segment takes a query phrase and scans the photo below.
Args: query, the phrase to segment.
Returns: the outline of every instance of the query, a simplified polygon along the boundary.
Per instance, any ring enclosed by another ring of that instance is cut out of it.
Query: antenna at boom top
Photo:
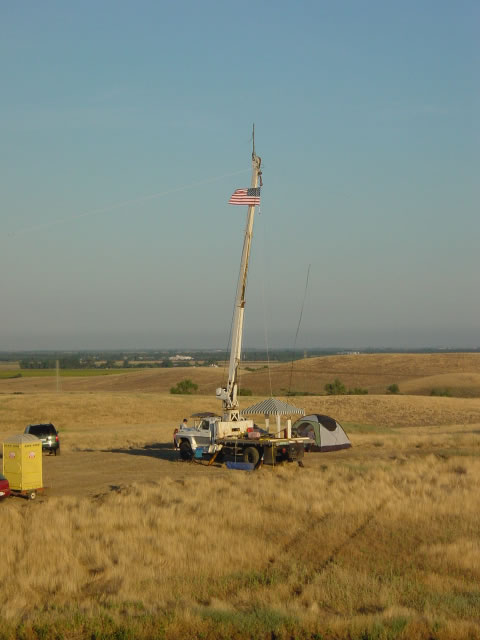
[[[252,239],[255,207],[260,204],[260,189],[258,184],[261,179],[261,158],[255,155],[254,134],[253,130],[252,175],[250,188],[237,190],[233,195],[230,204],[247,204],[248,206],[245,234],[235,301],[234,315],[232,325],[232,337],[230,353],[230,360],[227,386],[217,389],[217,395],[223,402],[223,421],[240,421],[239,403],[237,398],[238,384],[238,369],[241,359],[246,286],[251,243]]]

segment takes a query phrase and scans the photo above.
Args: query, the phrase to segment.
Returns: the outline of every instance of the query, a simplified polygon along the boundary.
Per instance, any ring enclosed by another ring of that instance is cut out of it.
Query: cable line
[[[295,349],[298,335],[302,318],[305,302],[307,291],[311,264],[309,264],[308,267],[306,280],[304,294],[302,303],[301,310],[294,341],[291,366],[289,386],[288,391],[288,395],[290,395],[292,381]]]

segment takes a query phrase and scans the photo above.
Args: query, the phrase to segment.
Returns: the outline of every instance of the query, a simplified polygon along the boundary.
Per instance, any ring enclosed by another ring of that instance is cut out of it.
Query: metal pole
[[[243,332],[243,325],[248,266],[253,229],[255,206],[248,206],[247,219],[240,269],[235,302],[235,309],[232,330],[232,338],[229,371],[229,376],[227,386],[227,397],[224,401],[224,420],[239,420],[237,393],[237,372],[241,357],[241,353]],[[252,152],[252,168],[251,187],[255,189],[258,185],[259,174],[261,163],[261,159]]]

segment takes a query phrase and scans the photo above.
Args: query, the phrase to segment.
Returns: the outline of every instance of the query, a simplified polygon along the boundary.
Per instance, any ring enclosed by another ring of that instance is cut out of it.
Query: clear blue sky
[[[256,219],[246,306],[245,347],[292,347],[300,315],[308,266],[310,276],[297,346],[464,346],[480,346],[479,244],[480,4],[476,1],[425,1],[257,2],[37,1],[0,2],[0,212],[0,349],[226,347],[228,339],[247,208],[226,205],[233,189],[250,184],[251,123],[256,124],[256,146],[265,166],[261,213]]]

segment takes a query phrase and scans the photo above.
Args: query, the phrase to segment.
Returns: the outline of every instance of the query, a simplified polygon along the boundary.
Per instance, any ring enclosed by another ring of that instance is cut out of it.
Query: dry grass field
[[[384,394],[391,384],[399,384],[400,392],[412,395],[430,395],[433,389],[449,392],[453,397],[480,397],[480,354],[450,354],[363,354],[309,358],[289,363],[274,363],[268,368],[262,363],[243,363],[240,372],[240,386],[252,390],[255,395],[282,395],[288,391],[309,393],[317,395],[324,394],[324,385],[339,377],[349,390],[358,387],[366,389],[372,394]],[[66,392],[79,391],[129,392],[133,391],[167,393],[171,387],[184,378],[190,378],[199,386],[198,393],[212,396],[225,379],[225,367],[191,367],[187,368],[152,369],[95,377],[61,377],[61,389]],[[52,377],[0,379],[0,393],[26,393],[55,391],[57,381]]]
[[[451,388],[453,395],[480,397],[480,354],[359,354],[306,359],[287,364],[276,365],[270,372],[266,369],[244,374],[243,379],[245,386],[260,394],[270,393],[270,383],[276,395],[283,390],[300,391],[319,394],[324,392],[324,385],[338,377],[348,388],[364,387],[371,393],[385,393],[388,386],[395,383],[399,385],[401,393],[430,395],[431,388],[424,379],[435,375],[434,386],[444,388]],[[470,373],[470,378],[463,378]]]
[[[220,465],[180,462],[171,446],[172,428],[195,411],[220,409],[214,397],[131,391],[8,392],[0,385],[0,438],[19,432],[31,421],[51,420],[60,427],[62,455],[43,457],[45,494],[33,502],[14,497],[0,503],[1,542],[0,583],[0,639],[151,639],[223,638],[410,639],[480,639],[480,399],[394,395],[297,397],[292,400],[308,412],[326,412],[343,422],[352,441],[353,449],[327,454],[307,454],[304,469],[291,464],[250,473],[231,471]],[[242,398],[243,407],[261,398]],[[437,374],[426,367],[419,378]]]

